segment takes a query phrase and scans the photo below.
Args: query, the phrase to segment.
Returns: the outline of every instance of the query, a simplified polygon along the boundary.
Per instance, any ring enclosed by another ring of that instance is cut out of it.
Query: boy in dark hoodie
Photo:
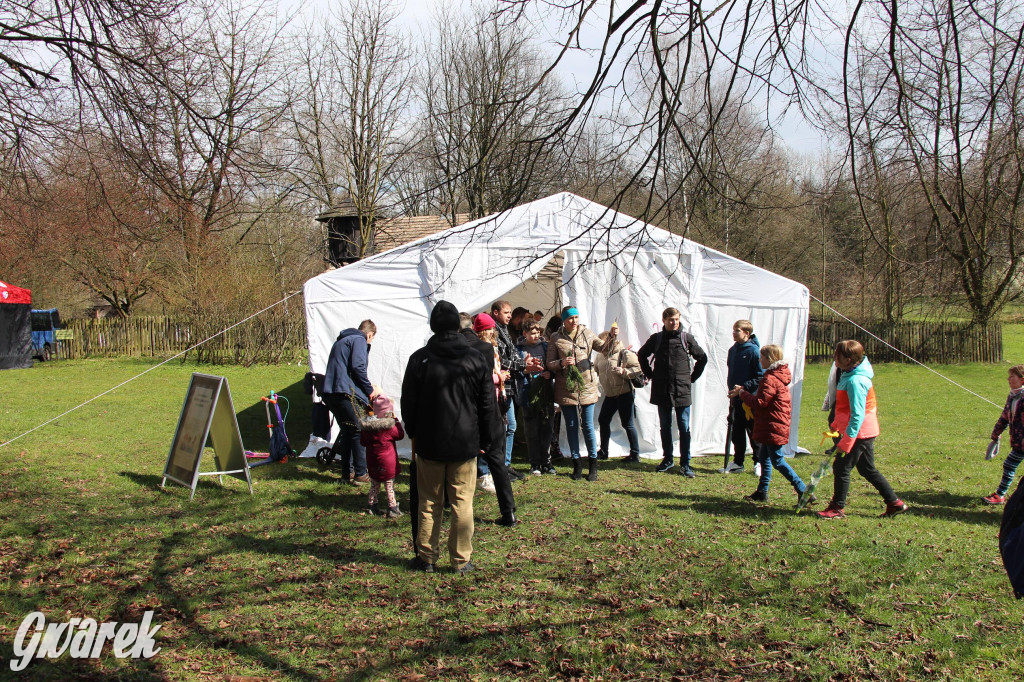
[[[734,322],[732,333],[734,342],[727,354],[727,386],[731,388],[738,385],[750,394],[756,393],[763,371],[760,361],[760,347],[751,322],[745,319]],[[733,453],[733,459],[722,472],[727,473],[743,473],[748,438],[756,460],[758,446],[753,437],[753,419],[748,417],[742,400],[733,397],[730,401],[729,416],[730,426],[730,441]]]

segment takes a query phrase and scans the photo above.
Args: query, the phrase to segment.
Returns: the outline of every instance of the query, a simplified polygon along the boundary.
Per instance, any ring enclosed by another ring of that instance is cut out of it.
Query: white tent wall
[[[515,305],[546,310],[556,299],[553,282],[537,276],[554,257],[564,254],[562,301],[578,306],[582,322],[598,333],[618,321],[621,339],[636,350],[660,326],[662,309],[673,305],[682,311],[683,327],[691,331],[710,357],[704,374],[694,387],[694,404],[691,416],[692,452],[697,455],[723,452],[727,409],[725,364],[734,320],[751,318],[760,342],[782,345],[794,375],[792,390],[794,402],[791,448],[795,448],[803,374],[809,295],[802,285],[570,194],[559,194],[462,226],[313,278],[304,285],[311,370],[323,374],[331,346],[341,330],[371,318],[378,327],[368,366],[370,380],[398,403],[402,377],[408,357],[430,337],[429,313],[438,300],[448,300],[466,313],[486,309],[492,301],[505,297]],[[637,392],[637,423],[643,455],[660,456],[660,440],[657,410],[648,403],[649,387]],[[628,448],[617,418],[613,419],[610,455],[625,454]],[[548,299],[548,307],[534,302]]]

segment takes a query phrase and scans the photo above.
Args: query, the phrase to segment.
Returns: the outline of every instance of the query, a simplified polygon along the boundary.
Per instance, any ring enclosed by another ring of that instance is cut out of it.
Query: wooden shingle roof
[[[377,252],[382,252],[422,238],[436,234],[452,227],[466,223],[469,219],[468,214],[457,214],[455,225],[450,224],[446,216],[405,216],[381,220],[377,223],[375,244]]]

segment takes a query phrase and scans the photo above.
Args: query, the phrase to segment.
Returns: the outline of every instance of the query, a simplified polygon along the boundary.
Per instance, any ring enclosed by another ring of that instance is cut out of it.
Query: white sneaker
[[[490,494],[496,494],[496,490],[494,485],[492,476],[490,474],[486,474],[477,478],[477,489]]]
[[[760,463],[756,463],[754,467],[754,475],[759,478],[761,474],[761,467]]]
[[[726,468],[724,473],[741,473],[744,471],[744,467],[735,463],[736,462],[730,462]]]
[[[538,468],[535,468],[530,471],[531,475],[538,476],[542,475],[542,471]]]

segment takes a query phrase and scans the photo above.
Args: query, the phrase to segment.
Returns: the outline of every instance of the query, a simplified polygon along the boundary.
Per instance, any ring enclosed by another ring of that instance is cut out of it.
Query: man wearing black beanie
[[[480,354],[472,350],[463,336],[459,334],[459,312],[450,302],[440,301],[430,313],[430,327],[434,333],[425,346],[410,356],[403,381],[401,405],[406,431],[414,441],[417,461],[415,475],[418,500],[415,567],[432,573],[439,556],[439,542],[445,491],[451,504],[452,522],[448,545],[452,567],[460,573],[472,571],[473,502],[477,456],[492,445],[490,414],[496,409],[491,366]]]

